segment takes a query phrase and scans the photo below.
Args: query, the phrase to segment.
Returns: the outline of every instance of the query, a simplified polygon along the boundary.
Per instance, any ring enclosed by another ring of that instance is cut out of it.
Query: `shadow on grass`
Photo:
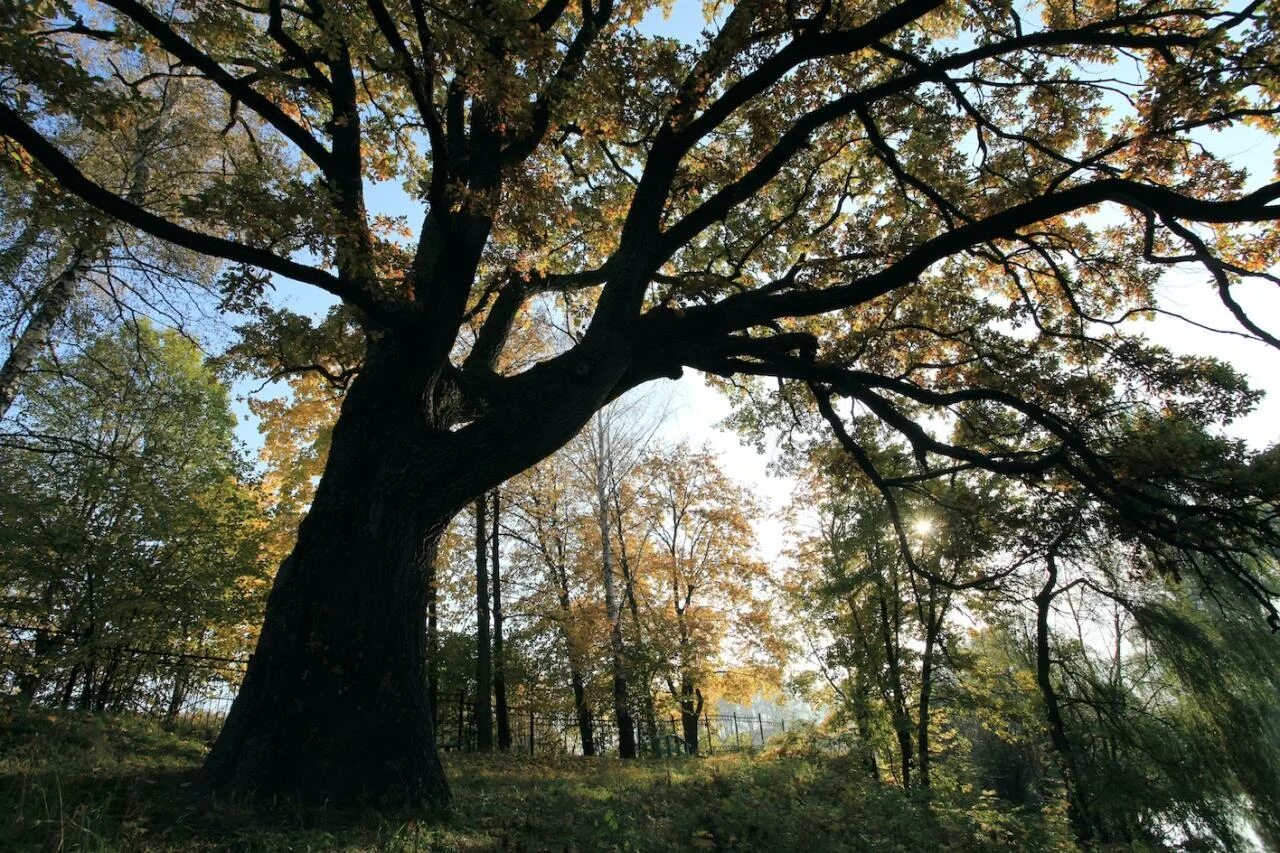
[[[34,713],[0,705],[0,851],[50,850],[213,851],[347,850],[352,851],[636,851],[709,850],[741,851],[974,850],[1062,849],[1052,841],[1061,821],[1034,814],[1011,817],[977,797],[921,800],[867,779],[856,762],[832,756],[740,756],[624,762],[608,758],[530,758],[499,755],[449,755],[443,758],[455,792],[452,806],[435,814],[422,809],[316,809],[282,803],[269,810],[197,797],[196,775],[208,745],[142,721],[101,715]]]

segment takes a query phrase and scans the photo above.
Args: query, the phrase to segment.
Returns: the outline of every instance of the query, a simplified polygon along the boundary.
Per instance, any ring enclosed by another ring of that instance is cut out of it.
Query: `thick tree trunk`
[[[428,566],[429,575],[427,581],[427,622],[426,631],[428,678],[428,699],[433,725],[438,725],[440,708],[439,699],[439,630],[438,607],[438,592],[435,563]]]
[[[499,489],[492,492],[493,506],[491,546],[493,615],[493,683],[498,744],[499,750],[508,751],[511,746],[511,734],[506,692],[502,605],[502,586],[500,562],[500,535],[499,530],[501,506]]]
[[[476,728],[476,748],[484,753],[493,749],[493,717],[491,700],[492,678],[492,661],[487,559],[486,496],[482,495],[476,498],[474,506],[475,518],[476,638],[476,690],[473,716]]]
[[[265,622],[239,694],[204,767],[204,782],[211,792],[267,800],[282,796],[315,803],[445,801],[450,793],[438,758],[427,690],[423,626],[429,571],[439,538],[458,502],[440,496],[452,450],[428,442],[441,440],[423,429],[422,400],[423,376],[409,373],[405,347],[394,353],[386,342],[371,346],[364,370],[352,385],[335,428],[327,467],[292,554],[282,563],[268,601]]]

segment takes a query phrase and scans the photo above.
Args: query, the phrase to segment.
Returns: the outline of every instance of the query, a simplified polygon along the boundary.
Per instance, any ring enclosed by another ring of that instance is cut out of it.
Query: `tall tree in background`
[[[501,490],[496,488],[492,492],[492,525],[491,548],[493,614],[493,684],[498,748],[503,751],[509,750],[512,744],[509,711],[507,701],[506,663],[504,643],[504,620],[502,606],[501,545],[500,525],[501,521]]]
[[[632,713],[628,666],[629,656],[625,647],[622,626],[623,591],[615,553],[613,510],[622,483],[639,463],[652,429],[626,407],[612,406],[596,413],[586,429],[572,448],[571,457],[580,476],[589,487],[598,545],[600,570],[609,637],[609,656],[612,679],[613,709],[618,730],[619,752],[622,758],[637,758],[635,722]]]
[[[584,549],[572,480],[573,468],[563,454],[556,454],[513,480],[508,506],[510,533],[527,560],[535,566],[534,574],[542,576],[550,606],[534,609],[549,612],[548,620],[554,625],[562,650],[581,750],[584,755],[596,755],[594,714],[587,695],[590,619],[583,614],[582,602],[574,597],[578,588],[576,566],[585,561],[595,570],[595,560],[579,561],[579,555]]]
[[[1104,451],[1134,409],[1221,420],[1240,410],[1249,391],[1219,363],[1162,353],[1117,323],[1152,306],[1155,278],[1168,263],[1197,263],[1248,334],[1278,343],[1241,308],[1233,290],[1266,272],[1277,252],[1280,185],[1255,180],[1199,145],[1202,130],[1252,123],[1271,133],[1277,110],[1276,10],[1268,4],[962,3],[745,2],[717,9],[714,24],[694,46],[642,34],[635,25],[655,3],[521,4],[306,0],[302,4],[43,0],[0,10],[0,124],[6,164],[164,242],[230,262],[229,295],[248,297],[274,273],[337,296],[363,338],[363,361],[345,399],[313,505],[277,575],[253,663],[205,769],[213,790],[324,801],[447,797],[429,713],[421,622],[438,541],[452,515],[569,441],[600,408],[632,387],[686,369],[789,380],[775,400],[824,417],[858,461],[869,460],[845,429],[837,398],[846,397],[908,438],[924,478],[958,464],[1029,480],[1057,471],[1171,554],[1197,554],[1189,570],[1244,589],[1256,608],[1275,618],[1274,591],[1245,557],[1276,544],[1263,496],[1238,477],[1195,479],[1175,502],[1129,478],[1124,459]],[[102,123],[131,103],[152,103],[155,76],[180,78],[226,120],[226,155],[176,208],[130,198],[60,140],[57,129]],[[585,329],[577,342],[527,369],[498,369],[509,330],[555,294],[571,302]],[[368,211],[367,179],[401,181],[426,209],[416,229]],[[1137,66],[1132,81],[1096,72],[1109,65]],[[947,439],[937,425],[959,416],[967,429]],[[890,510],[901,546],[910,546],[896,510]]]
[[[180,672],[181,654],[239,656],[249,650],[265,596],[268,573],[261,547],[264,521],[233,439],[229,395],[189,340],[146,323],[119,328],[88,343],[84,352],[57,365],[46,363],[25,389],[21,413],[31,432],[46,437],[44,448],[8,450],[0,459],[0,589],[0,621],[37,628],[33,656],[22,673],[11,674],[27,698],[59,696],[86,709],[116,708],[170,683],[173,691],[162,699],[171,705],[194,685]],[[180,662],[172,666],[145,655],[148,650],[170,653]]]
[[[487,559],[489,542],[487,526],[487,494],[476,498],[474,505],[474,546],[476,623],[475,636],[476,656],[474,705],[473,714],[476,731],[476,747],[480,752],[489,751],[493,748],[492,663],[489,576]]]
[[[754,537],[749,520],[757,513],[747,493],[722,472],[713,456],[706,451],[696,452],[680,445],[646,460],[646,482],[641,507],[655,541],[651,554],[654,592],[662,603],[657,609],[660,627],[648,633],[658,642],[661,636],[665,662],[660,675],[680,713],[682,738],[691,753],[699,751],[699,721],[704,709],[704,692],[721,662],[725,641],[742,640],[731,635],[738,609],[747,610],[755,597],[767,587],[766,569],[751,556]]]
[[[880,470],[900,484],[893,492],[920,565],[910,571],[882,496],[853,460],[820,441],[813,449],[813,476],[796,495],[815,531],[801,546],[791,592],[839,710],[831,726],[853,731],[878,775],[885,753],[901,768],[891,774],[905,787],[980,785],[1009,802],[1030,805],[1062,800],[1076,836],[1085,843],[1160,845],[1175,828],[1189,843],[1224,850],[1239,847],[1246,827],[1269,838],[1274,833],[1277,717],[1274,706],[1273,643],[1241,591],[1199,586],[1156,571],[1158,556],[1124,537],[1124,521],[1083,503],[1067,484],[1050,481],[1040,489],[1015,488],[983,472],[967,471],[926,483],[910,476],[905,449],[865,422],[858,438]],[[1218,441],[1186,424],[1168,425],[1129,458],[1158,484],[1159,459],[1176,447],[1187,473],[1222,455],[1203,446]],[[1238,475],[1266,482],[1275,477],[1273,450]],[[1257,637],[1250,652],[1218,646],[1227,637]],[[1263,578],[1276,571],[1273,559],[1255,567]]]

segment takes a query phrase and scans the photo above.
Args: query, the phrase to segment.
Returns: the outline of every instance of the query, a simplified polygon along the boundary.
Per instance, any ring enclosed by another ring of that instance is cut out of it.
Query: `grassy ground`
[[[28,712],[0,704],[0,850],[286,851],[290,850],[411,851],[651,851],[686,850],[800,851],[885,850],[1060,850],[1061,816],[1002,812],[980,795],[962,805],[925,807],[892,788],[864,781],[854,767],[838,759],[778,755],[622,762],[611,759],[536,759],[501,756],[448,756],[446,762],[454,788],[454,804],[443,813],[283,809],[269,814],[197,800],[190,792],[206,743],[131,718]]]

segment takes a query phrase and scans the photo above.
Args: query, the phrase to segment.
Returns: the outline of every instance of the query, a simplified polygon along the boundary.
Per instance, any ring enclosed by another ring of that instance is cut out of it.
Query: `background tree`
[[[752,641],[742,630],[749,617],[761,614],[756,598],[767,593],[771,584],[765,567],[751,554],[755,538],[749,519],[758,513],[746,491],[723,474],[712,454],[679,445],[646,459],[639,510],[646,520],[653,540],[646,567],[651,625],[645,633],[659,647],[652,653],[662,662],[656,675],[663,681],[680,714],[682,739],[693,754],[699,751],[699,723],[707,698],[704,694],[724,664],[725,647]],[[745,670],[749,657],[738,663]]]
[[[578,560],[584,548],[576,494],[573,490],[572,468],[563,455],[556,455],[513,480],[508,502],[510,533],[517,544],[516,558],[530,565],[534,576],[542,579],[529,607],[535,622],[548,621],[561,649],[557,656],[563,659],[572,698],[572,711],[577,721],[579,742],[584,755],[594,755],[596,751],[592,706],[586,690],[590,677],[589,662],[592,657],[592,620],[583,611],[582,600],[595,588],[579,574],[583,564],[596,575],[599,566],[593,559]]]
[[[246,467],[234,443],[228,393],[191,343],[175,332],[158,330],[144,322],[100,337],[54,371],[49,363],[28,383],[21,409],[30,431],[50,438],[44,448],[6,451],[0,462],[6,487],[0,505],[0,585],[5,590],[0,620],[36,630],[32,656],[20,673],[10,673],[28,699],[44,697],[99,711],[142,699],[170,702],[196,686],[180,655],[240,656],[251,649],[269,578],[260,548],[264,522]],[[172,695],[148,696],[163,683],[172,684]]]
[[[570,455],[578,475],[589,488],[588,494],[595,525],[595,540],[598,546],[599,566],[608,631],[614,714],[618,729],[620,755],[625,758],[637,758],[635,723],[632,712],[630,679],[627,665],[630,657],[624,645],[622,617],[626,592],[624,588],[625,579],[617,566],[614,513],[619,507],[619,495],[623,483],[640,463],[653,429],[635,414],[633,402],[632,409],[616,405],[597,412],[588,426],[571,447]]]
[[[167,327],[204,331],[217,307],[229,307],[234,271],[220,281],[220,262],[162,241],[103,214],[53,182],[30,180],[30,162],[12,157],[0,164],[0,181],[6,198],[0,206],[0,280],[7,286],[0,296],[0,322],[7,331],[6,350],[0,368],[0,416],[4,415],[20,391],[20,381],[52,346],[86,340],[101,330],[142,316]],[[198,191],[201,175],[218,168],[226,157],[252,157],[256,153],[228,139],[200,90],[168,75],[158,75],[139,81],[138,97],[111,104],[111,114],[88,124],[59,123],[55,132],[59,146],[76,152],[83,170],[130,201],[174,214],[186,197]],[[146,60],[132,70],[145,76]],[[259,160],[270,156],[270,151],[257,151]]]
[[[1255,514],[1268,497],[1229,477],[1188,484],[1187,501],[1172,502],[1127,477],[1123,458],[1101,452],[1127,410],[1236,411],[1245,389],[1211,360],[1171,358],[1116,326],[1123,317],[1152,309],[1152,285],[1165,264],[1195,262],[1250,336],[1276,341],[1241,309],[1232,288],[1266,274],[1275,253],[1278,185],[1257,181],[1196,143],[1198,131],[1253,122],[1273,132],[1277,75],[1274,10],[1265,5],[976,5],[743,2],[723,11],[696,46],[645,36],[634,26],[650,5],[638,2],[546,5],[396,2],[219,5],[108,0],[75,5],[60,1],[4,7],[0,132],[28,182],[53,182],[102,212],[171,244],[230,262],[237,298],[275,274],[317,287],[344,302],[365,338],[364,356],[335,426],[329,460],[295,547],[278,572],[253,664],[206,767],[212,789],[328,801],[447,796],[431,729],[421,626],[431,565],[449,519],[481,494],[565,445],[604,404],[636,386],[686,369],[791,380],[777,401],[814,405],[842,439],[850,438],[832,401],[846,396],[905,436],[926,475],[959,464],[1022,479],[1058,471],[1175,552],[1198,553],[1274,618],[1273,591],[1240,555],[1264,553],[1276,536]],[[55,126],[104,122],[120,104],[149,99],[150,74],[179,77],[229,121],[227,137],[274,156],[225,160],[176,211],[133,200],[83,167],[81,154],[59,144]],[[577,342],[529,368],[503,372],[498,360],[514,322],[557,294],[573,305],[583,331]],[[397,179],[426,207],[415,234],[369,212],[365,183]],[[1134,80],[1099,78],[1099,66],[1137,63]]]
[[[1246,665],[1210,640],[1268,630],[1260,619],[1243,629],[1244,599],[1185,579],[1214,573],[1216,569],[1184,567],[1181,581],[1156,567],[1169,556],[1132,537],[1127,521],[1079,499],[1067,483],[1048,481],[1041,490],[1015,489],[969,471],[930,483],[906,476],[905,455],[869,429],[858,436],[877,470],[885,474],[915,555],[902,553],[884,498],[853,460],[817,443],[803,498],[818,526],[799,551],[800,569],[792,592],[838,702],[833,725],[850,728],[870,755],[873,775],[883,766],[876,758],[896,738],[900,782],[930,788],[929,771],[937,758],[948,790],[978,783],[1012,804],[1043,805],[1061,798],[1078,838],[1089,843],[1162,844],[1173,831],[1212,850],[1236,848],[1246,825],[1265,836],[1273,832],[1268,779],[1274,770],[1273,701],[1252,698],[1270,694],[1270,643]],[[1132,455],[1150,489],[1163,488],[1167,443],[1177,436],[1180,472],[1195,471],[1196,446],[1215,443],[1191,424],[1164,423],[1160,437],[1144,431],[1145,450]],[[945,607],[954,598],[980,630],[964,640],[958,615]],[[1267,479],[1271,452],[1235,476]],[[932,696],[941,687],[944,716],[932,720]],[[928,518],[932,547],[921,541],[920,520]],[[1243,748],[1257,756],[1251,761],[1230,758]],[[1256,567],[1260,577],[1275,569],[1269,562]],[[948,745],[942,752],[928,745],[936,739]]]
[[[297,530],[309,507],[326,460],[334,422],[341,404],[341,391],[315,372],[293,374],[286,381],[288,396],[250,399],[247,407],[257,419],[263,440],[259,456],[262,465],[261,488],[269,522],[263,545],[265,551],[279,560],[288,553],[297,534]]]

